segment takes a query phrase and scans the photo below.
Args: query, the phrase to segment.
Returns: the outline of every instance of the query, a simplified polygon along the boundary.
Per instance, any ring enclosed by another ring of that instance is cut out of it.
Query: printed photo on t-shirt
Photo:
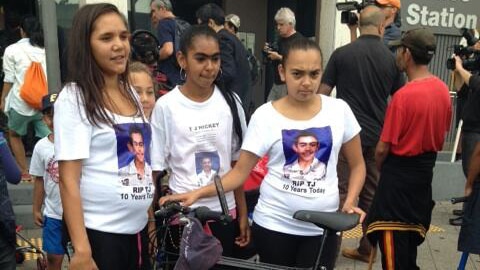
[[[330,127],[323,127],[321,128],[311,128],[303,130],[282,130],[282,136],[283,148],[286,161],[284,167],[284,180],[283,189],[295,193],[303,194],[310,193],[323,193],[323,190],[319,187],[326,177],[328,161],[332,148],[332,137]]]
[[[151,139],[151,130],[149,125],[145,123],[127,123],[114,125],[114,129],[116,134],[117,144],[117,150],[119,173],[120,181],[123,186],[130,186],[149,185],[152,181],[152,170],[150,164],[150,156],[149,147]]]
[[[53,155],[48,161],[46,171],[49,176],[50,180],[57,184],[59,183],[59,172],[58,163]],[[48,179],[45,179],[45,181],[48,181]]]
[[[213,182],[214,177],[220,169],[220,159],[217,150],[213,152],[201,152],[195,153],[195,157],[197,180],[197,184],[199,187],[208,185]]]

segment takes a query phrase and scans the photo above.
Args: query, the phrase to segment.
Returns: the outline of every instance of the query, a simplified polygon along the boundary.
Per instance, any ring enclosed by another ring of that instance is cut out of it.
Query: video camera
[[[337,3],[336,2],[336,6],[337,10],[342,11],[341,14],[341,23],[344,24],[353,25],[357,24],[358,20],[358,15],[351,11],[356,10],[358,14],[362,9],[368,5],[374,4],[376,0],[364,0],[360,3],[355,1],[348,1]]]
[[[462,58],[462,65],[466,70],[473,71],[480,70],[480,51],[473,48],[472,46],[476,44],[480,39],[476,38],[470,29],[465,28],[461,28],[460,31],[461,35],[465,38],[467,42],[467,46],[459,45],[453,45],[454,54]],[[455,58],[447,59],[447,69],[455,70]]]

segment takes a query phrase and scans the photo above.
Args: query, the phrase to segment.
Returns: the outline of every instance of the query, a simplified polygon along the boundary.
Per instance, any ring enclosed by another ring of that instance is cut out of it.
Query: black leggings
[[[305,268],[312,267],[314,264],[321,244],[322,236],[301,236],[282,233],[270,230],[253,223],[252,228],[252,234],[261,262],[286,266],[291,267]],[[325,266],[328,270],[333,269],[335,265],[336,249],[338,238],[337,234],[330,234],[327,237],[321,257],[321,266]]]
[[[102,270],[115,270],[120,269],[133,270],[140,269],[139,250],[139,235],[137,234],[130,235],[109,233],[88,229],[87,228],[87,233],[90,244],[92,248],[92,256],[98,268]]]

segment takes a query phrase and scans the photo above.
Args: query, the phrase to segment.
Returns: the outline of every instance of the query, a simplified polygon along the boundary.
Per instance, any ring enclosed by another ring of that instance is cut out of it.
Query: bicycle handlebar
[[[168,202],[155,212],[155,217],[161,219],[167,219],[178,213],[185,214],[193,213],[193,216],[199,220],[203,223],[209,220],[218,221],[218,222],[227,223],[232,222],[232,217],[228,214],[226,215],[220,212],[210,210],[207,206],[203,206],[193,209],[188,207],[182,206],[177,202]]]
[[[158,210],[154,212],[155,217],[162,219],[166,219],[169,218],[175,214],[179,213],[183,213],[185,214],[190,212],[191,210],[187,207],[182,206],[177,202],[167,202]]]

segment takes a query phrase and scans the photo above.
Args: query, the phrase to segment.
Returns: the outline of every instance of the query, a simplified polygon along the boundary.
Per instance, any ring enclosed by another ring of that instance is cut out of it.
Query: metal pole
[[[47,70],[47,76],[49,93],[54,93],[59,92],[61,84],[60,75],[60,67],[59,52],[58,43],[57,26],[56,5],[54,0],[38,0],[40,8],[43,27],[45,43],[46,58]]]

